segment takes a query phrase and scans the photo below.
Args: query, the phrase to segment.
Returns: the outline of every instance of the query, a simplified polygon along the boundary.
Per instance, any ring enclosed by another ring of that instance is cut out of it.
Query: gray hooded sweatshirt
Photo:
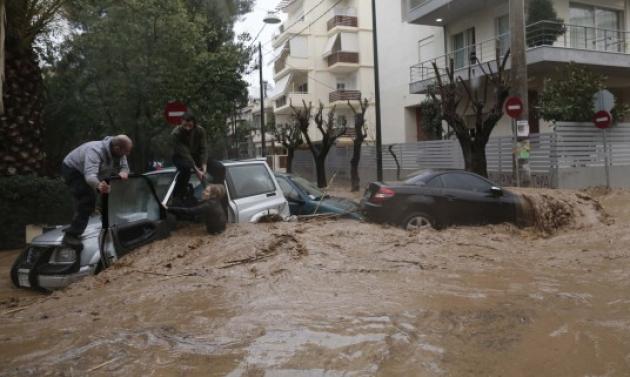
[[[88,185],[95,189],[100,181],[109,176],[123,172],[129,173],[129,167],[125,155],[119,158],[111,155],[111,145],[112,137],[105,137],[103,140],[84,143],[72,151],[64,158],[63,163],[67,166],[75,169],[83,174]]]

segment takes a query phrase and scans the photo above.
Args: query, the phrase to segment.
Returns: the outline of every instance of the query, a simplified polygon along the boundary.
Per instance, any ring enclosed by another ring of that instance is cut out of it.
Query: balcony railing
[[[351,27],[358,27],[358,19],[356,16],[336,15],[327,22],[327,30],[331,31],[330,30],[338,26]]]
[[[335,65],[334,64],[340,63],[359,64],[359,54],[355,52],[336,52],[328,57],[328,67]]]
[[[361,92],[357,90],[337,90],[329,93],[329,102],[332,103],[338,101],[361,101]]]
[[[626,54],[630,54],[630,32],[619,30],[614,30],[565,24],[547,21],[542,21],[526,26],[526,40],[528,49],[546,46],[557,48],[565,48]],[[446,68],[450,67],[452,61],[454,69],[458,70],[476,66],[480,62],[495,62],[498,54],[501,59],[510,47],[510,35],[507,33],[488,40],[452,51],[447,54],[422,62],[410,68],[410,78],[412,83],[435,79],[436,75],[434,62],[438,72],[441,76],[446,76]]]

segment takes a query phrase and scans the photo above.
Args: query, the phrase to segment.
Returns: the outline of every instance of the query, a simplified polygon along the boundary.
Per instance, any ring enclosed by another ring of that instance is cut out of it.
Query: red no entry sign
[[[505,111],[509,117],[516,119],[523,113],[523,105],[522,100],[518,97],[516,97],[512,96],[507,99],[505,105]]]
[[[595,114],[593,121],[594,123],[597,128],[604,129],[609,128],[612,124],[612,116],[610,112],[606,111],[600,111]]]
[[[167,122],[172,125],[177,125],[181,124],[183,115],[187,112],[187,107],[184,103],[177,101],[172,101],[167,103],[165,107],[164,114]]]

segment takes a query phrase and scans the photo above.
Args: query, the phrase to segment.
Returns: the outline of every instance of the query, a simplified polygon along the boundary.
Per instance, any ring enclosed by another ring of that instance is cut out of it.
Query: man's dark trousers
[[[172,159],[174,165],[179,173],[176,182],[175,187],[173,191],[173,196],[181,199],[184,197],[187,191],[187,186],[191,176],[191,170],[195,167],[193,163],[188,159],[183,158],[175,154]]]
[[[87,226],[90,215],[94,212],[97,198],[95,190],[87,184],[82,173],[75,169],[62,164],[61,174],[66,184],[69,188],[74,198],[75,204],[75,211],[73,219],[70,226],[65,231],[65,233],[78,237],[83,233]]]

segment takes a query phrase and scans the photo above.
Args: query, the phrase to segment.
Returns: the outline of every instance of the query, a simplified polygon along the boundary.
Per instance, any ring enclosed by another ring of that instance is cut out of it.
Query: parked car
[[[337,197],[333,197],[323,192],[313,183],[299,176],[290,174],[280,173],[276,173],[276,178],[289,204],[291,215],[307,215],[329,213],[336,213],[348,218],[361,219],[360,208],[358,203],[348,199]]]
[[[167,209],[172,200],[172,195],[177,174],[175,169],[171,168],[134,176],[130,176],[128,180],[112,179],[110,194],[104,198],[102,205],[102,216],[96,215],[91,218],[87,228],[81,237],[84,246],[78,261],[76,250],[62,245],[62,226],[52,229],[35,238],[17,258],[11,270],[11,278],[16,287],[44,290],[60,289],[85,276],[92,275],[109,266],[122,256],[140,246],[168,236],[176,223]],[[267,214],[276,214],[286,218],[289,214],[289,207],[272,172],[264,161],[255,160],[238,162],[229,161],[221,163],[225,174],[223,181],[227,191],[226,204],[228,220],[233,223],[255,222]],[[199,200],[204,187],[195,176],[190,182],[190,189]]]
[[[362,200],[362,209],[367,219],[376,222],[397,224],[408,230],[430,227],[438,229],[452,225],[472,225],[491,224],[517,221],[518,196],[500,187],[487,179],[476,174],[461,170],[425,170],[401,183],[389,184],[374,182],[369,185]]]

